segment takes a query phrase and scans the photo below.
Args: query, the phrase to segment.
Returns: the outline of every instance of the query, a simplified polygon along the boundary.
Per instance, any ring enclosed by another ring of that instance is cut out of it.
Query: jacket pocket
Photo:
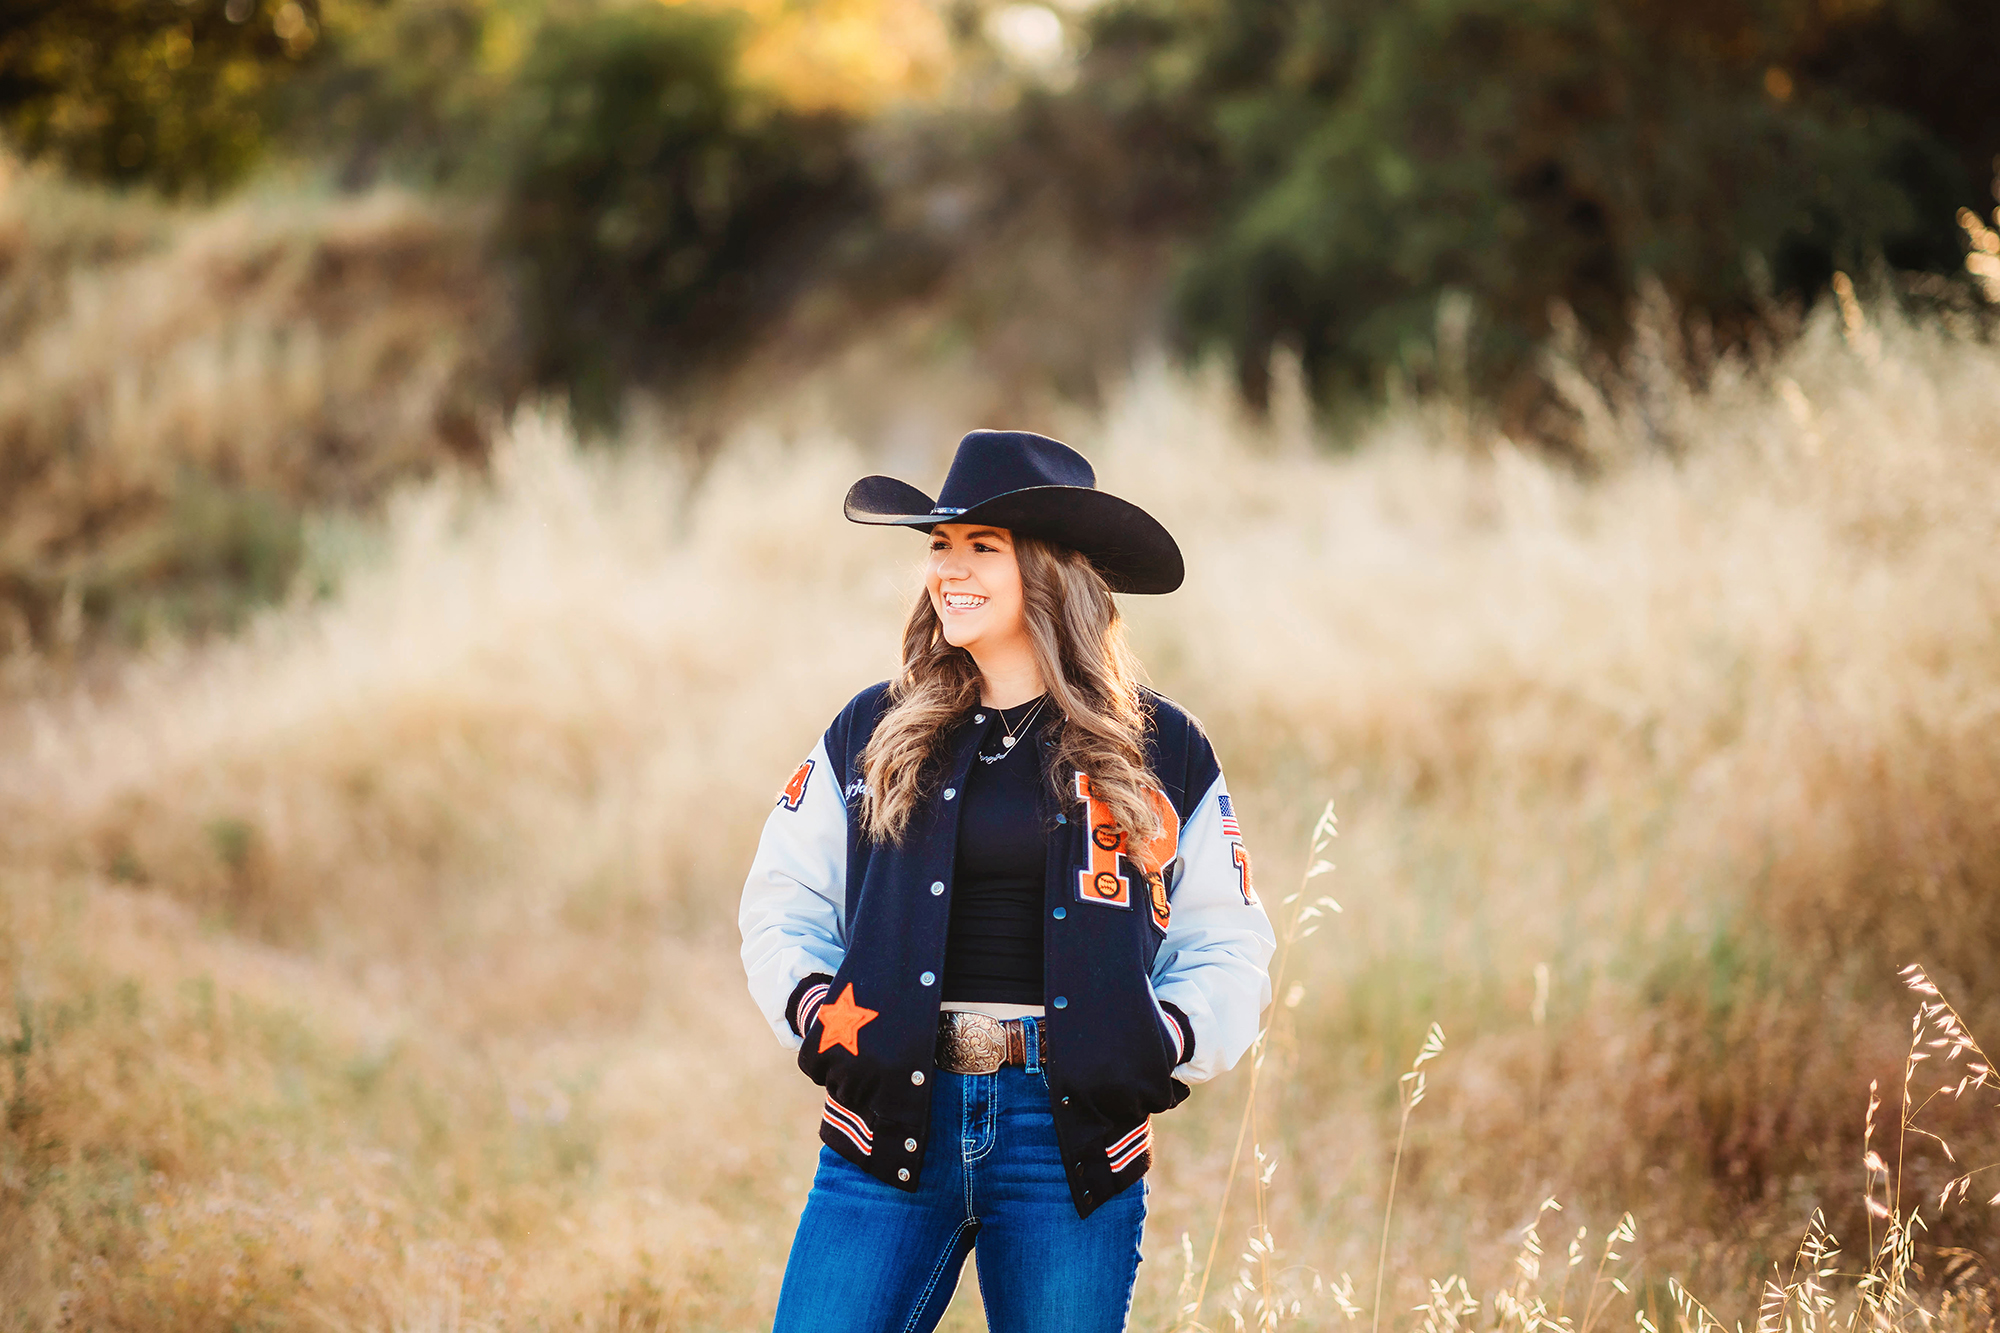
[[[847,1140],[863,1156],[872,1156],[874,1134],[868,1123],[861,1115],[842,1104],[835,1097],[828,1095],[823,1108],[822,1123]]]

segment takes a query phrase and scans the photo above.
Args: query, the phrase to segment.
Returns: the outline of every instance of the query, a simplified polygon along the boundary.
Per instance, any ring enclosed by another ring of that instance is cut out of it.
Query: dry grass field
[[[1816,1207],[1865,1266],[1863,1124],[1871,1078],[1886,1091],[1874,1146],[1890,1151],[1913,1004],[1896,971],[1920,960],[1977,1032],[2000,1026],[2000,350],[1976,335],[1855,307],[1819,311],[1782,352],[1687,388],[1661,328],[1613,393],[1572,377],[1589,466],[1550,462],[1440,402],[1395,408],[1343,449],[1315,444],[1294,401],[1253,422],[1217,381],[1142,366],[1099,416],[1046,422],[1180,535],[1192,572],[1182,593],[1127,606],[1152,681],[1205,719],[1231,777],[1268,901],[1300,878],[1315,817],[1335,801],[1338,870],[1311,882],[1345,907],[1296,948],[1259,1083],[1269,1230],[1301,1326],[1427,1329],[1538,1327],[1515,1303],[1541,1293],[1559,1329],[1686,1325],[1666,1280],[1681,1277],[1723,1319],[1752,1318],[1773,1262],[1789,1263]],[[410,483],[344,556],[337,595],[278,607],[229,640],[152,649],[91,689],[16,697],[0,721],[0,1329],[752,1329],[767,1319],[815,1153],[815,1096],[750,1008],[735,959],[734,900],[772,793],[848,694],[887,673],[917,544],[839,519],[844,486],[880,462],[930,485],[945,455],[878,457],[825,431],[801,389],[701,465],[638,426],[621,448],[578,448],[555,415],[520,414],[485,472]],[[1174,1325],[1185,1232],[1198,1262],[1210,1241],[1248,1079],[1240,1069],[1164,1120],[1134,1327]],[[1921,1281],[1971,1327],[2000,1232],[1984,1195],[1935,1206],[1952,1165],[1912,1137],[1903,1198],[1925,1202]],[[1434,1021],[1447,1037],[1404,1145],[1380,1302],[1373,1285],[1399,1117],[1398,1081]],[[1229,1328],[1253,1206],[1239,1181],[1201,1321]],[[2000,1155],[1979,1089],[1925,1112],[1972,1165]],[[1549,1196],[1540,1277],[1515,1265],[1523,1232]],[[1593,1286],[1604,1238],[1629,1209],[1638,1233]],[[979,1326],[966,1289],[947,1326]]]
[[[373,498],[403,479],[484,455],[487,406],[505,385],[510,317],[477,210],[387,190],[345,200],[289,196],[273,189],[209,209],[81,188],[0,154],[0,658],[28,646],[74,656],[94,625],[121,641],[142,641],[164,628],[229,628],[242,619],[246,592],[268,600],[298,569],[303,511]]]

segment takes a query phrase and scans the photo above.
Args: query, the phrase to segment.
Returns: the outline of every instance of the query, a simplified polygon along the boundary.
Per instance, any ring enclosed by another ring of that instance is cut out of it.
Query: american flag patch
[[[1242,836],[1240,826],[1234,815],[1233,807],[1230,797],[1226,794],[1217,794],[1221,819],[1221,827],[1225,836],[1238,838]]]

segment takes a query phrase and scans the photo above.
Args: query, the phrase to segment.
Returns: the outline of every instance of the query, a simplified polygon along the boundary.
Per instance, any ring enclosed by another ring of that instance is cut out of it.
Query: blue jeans
[[[1056,1141],[1045,1074],[1008,1066],[992,1074],[963,1075],[937,1070],[928,1146],[914,1194],[882,1184],[824,1146],[786,1270],[773,1333],[926,1333],[935,1328],[950,1300],[967,1253],[974,1253],[988,1326],[992,1333],[1116,1333],[1126,1327],[1146,1207],[1143,1179],[1080,1220],[1076,1215]]]

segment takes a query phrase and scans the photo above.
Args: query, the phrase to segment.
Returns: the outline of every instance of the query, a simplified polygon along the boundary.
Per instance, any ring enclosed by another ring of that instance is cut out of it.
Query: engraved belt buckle
[[[949,1011],[944,1016],[939,1035],[937,1061],[940,1066],[952,1072],[963,1074],[988,1074],[996,1072],[1006,1063],[1008,1051],[1007,1033],[1000,1021],[983,1014]]]

